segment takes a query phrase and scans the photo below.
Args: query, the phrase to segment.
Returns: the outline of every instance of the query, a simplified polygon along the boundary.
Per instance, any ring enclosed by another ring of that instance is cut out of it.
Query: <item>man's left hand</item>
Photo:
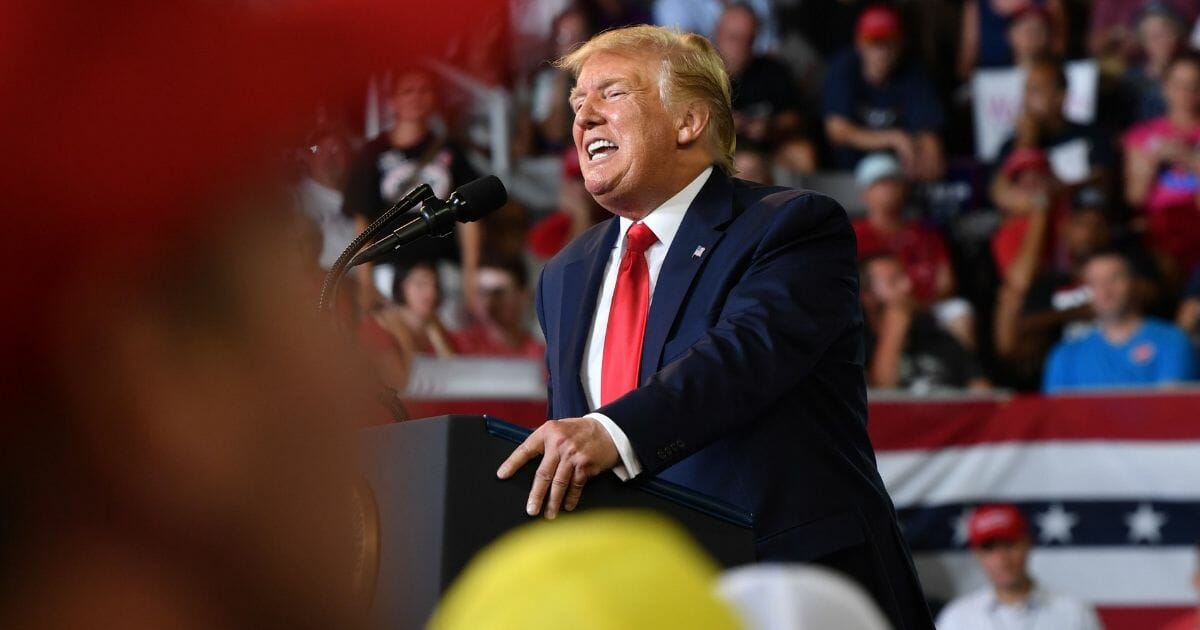
[[[620,461],[618,452],[609,434],[598,421],[590,418],[568,418],[545,423],[526,438],[513,452],[498,469],[497,476],[504,480],[541,454],[543,458],[536,472],[526,508],[528,514],[535,517],[544,508],[545,518],[554,519],[561,508],[570,511],[577,506],[584,486],[589,479],[616,466]]]

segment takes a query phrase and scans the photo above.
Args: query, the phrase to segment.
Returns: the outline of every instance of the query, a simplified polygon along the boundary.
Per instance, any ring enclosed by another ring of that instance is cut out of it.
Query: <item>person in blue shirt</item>
[[[1105,251],[1092,256],[1084,265],[1082,275],[1085,286],[1091,294],[1091,304],[1096,320],[1096,328],[1078,338],[1061,342],[1051,351],[1044,374],[1043,389],[1048,393],[1073,389],[1164,385],[1191,380],[1196,377],[1196,363],[1193,349],[1185,332],[1173,324],[1155,318],[1142,316],[1135,298],[1133,276],[1129,261],[1119,252]]]
[[[944,171],[944,152],[939,134],[944,122],[943,110],[929,78],[914,64],[902,62],[903,36],[899,15],[887,5],[874,5],[860,15],[856,30],[855,45],[835,57],[827,69],[823,95],[823,109],[826,134],[831,144],[834,169],[851,170],[866,153],[887,150],[894,153],[904,168],[906,176],[917,181],[933,181],[941,178]]]

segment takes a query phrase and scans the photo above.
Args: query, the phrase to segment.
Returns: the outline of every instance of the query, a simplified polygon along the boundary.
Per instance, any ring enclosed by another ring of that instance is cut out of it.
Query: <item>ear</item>
[[[688,104],[681,114],[677,122],[677,144],[681,147],[688,147],[701,138],[709,123],[709,110],[697,101]]]

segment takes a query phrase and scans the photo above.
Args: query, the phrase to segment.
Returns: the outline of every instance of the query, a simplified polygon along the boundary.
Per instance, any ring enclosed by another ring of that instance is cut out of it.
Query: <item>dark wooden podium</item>
[[[378,542],[378,561],[366,560],[366,570],[374,574],[373,627],[393,630],[422,628],[441,595],[476,552],[508,530],[531,520],[523,510],[536,465],[530,463],[511,480],[499,481],[494,472],[529,430],[496,419],[478,416],[445,416],[365,429],[362,434],[366,463],[365,473],[375,509],[365,511],[377,523],[367,523],[367,544]],[[612,474],[604,474],[588,483],[577,510],[619,507],[651,509],[674,520],[684,528],[725,567],[753,562],[755,558],[751,516],[715,500],[662,480],[622,483]]]

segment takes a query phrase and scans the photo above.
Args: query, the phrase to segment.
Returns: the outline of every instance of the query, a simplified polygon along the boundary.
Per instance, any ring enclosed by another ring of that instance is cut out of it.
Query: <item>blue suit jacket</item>
[[[891,503],[877,471],[866,428],[863,323],[858,294],[858,269],[854,233],[842,208],[830,198],[811,192],[756,185],[729,178],[716,168],[688,210],[667,254],[653,294],[644,340],[639,388],[597,410],[613,419],[627,435],[645,471],[724,500],[754,514],[759,559],[822,562],[849,574],[870,590],[897,628],[932,627]],[[537,297],[537,312],[547,340],[550,418],[577,417],[589,412],[580,379],[580,369],[606,264],[619,230],[617,219],[610,219],[578,237],[544,267]]]

